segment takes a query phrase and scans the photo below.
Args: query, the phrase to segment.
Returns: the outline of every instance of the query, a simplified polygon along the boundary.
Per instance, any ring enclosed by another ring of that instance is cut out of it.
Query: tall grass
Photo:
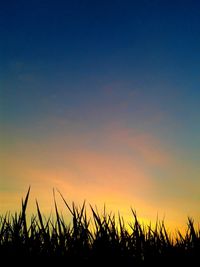
[[[30,223],[27,223],[26,212],[29,196],[30,188],[25,198],[22,202],[21,211],[17,214],[8,214],[0,216],[0,256],[1,262],[6,262],[7,266],[10,264],[18,264],[26,266],[33,264],[36,266],[59,266],[60,263],[63,266],[96,266],[100,264],[103,266],[178,266],[192,266],[199,260],[200,248],[200,229],[195,229],[193,220],[188,217],[187,228],[185,235],[178,231],[173,239],[166,229],[164,222],[157,221],[154,227],[141,225],[137,217],[136,212],[132,210],[133,219],[129,225],[126,225],[122,217],[108,213],[104,210],[103,214],[99,214],[97,209],[90,206],[92,216],[88,219],[85,203],[79,209],[73,202],[70,206],[61,194],[60,195],[64,202],[69,213],[71,214],[72,220],[71,224],[67,224],[63,217],[59,212],[54,195],[55,217],[54,221],[52,217],[46,218],[42,215],[38,202],[36,200],[36,207],[37,213],[31,217]]]

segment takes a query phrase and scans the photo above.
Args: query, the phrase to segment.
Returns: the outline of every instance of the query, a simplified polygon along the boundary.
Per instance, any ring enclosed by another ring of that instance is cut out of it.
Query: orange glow
[[[2,159],[4,167],[1,172],[5,178],[2,182],[0,199],[1,207],[1,212],[9,210],[13,211],[20,207],[20,202],[21,198],[25,193],[30,184],[32,188],[29,209],[30,213],[35,212],[35,197],[39,202],[42,210],[46,215],[54,209],[53,205],[52,188],[58,188],[69,203],[73,201],[78,204],[82,204],[84,200],[101,208],[106,204],[108,210],[116,213],[119,211],[128,222],[132,216],[130,209],[131,206],[138,211],[139,218],[144,222],[155,221],[157,214],[161,219],[165,216],[169,226],[174,227],[182,226],[186,221],[187,212],[190,204],[192,211],[191,215],[198,219],[198,212],[194,208],[190,200],[184,208],[182,205],[183,201],[175,200],[172,196],[166,197],[164,190],[172,186],[173,181],[168,185],[167,180],[163,180],[165,188],[155,180],[153,174],[150,169],[156,167],[172,173],[174,170],[175,162],[172,156],[165,152],[157,139],[152,136],[145,133],[136,134],[129,130],[121,128],[122,129],[106,130],[99,135],[92,147],[89,136],[85,135],[71,136],[71,135],[46,139],[41,142],[36,143],[25,140],[16,144],[16,146],[6,150]],[[64,210],[63,202],[58,199],[60,207]],[[159,193],[159,203],[155,196]],[[180,177],[180,173],[176,170],[177,177]],[[100,145],[95,143],[99,141]]]

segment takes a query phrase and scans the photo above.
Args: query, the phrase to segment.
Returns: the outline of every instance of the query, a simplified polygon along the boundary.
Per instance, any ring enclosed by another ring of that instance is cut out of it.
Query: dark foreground
[[[135,212],[133,211],[133,220],[129,227],[129,231],[125,226],[123,220],[120,216],[116,219],[114,215],[108,214],[105,212],[101,215],[91,207],[93,215],[91,219],[87,218],[85,203],[81,208],[77,208],[73,203],[71,208],[61,195],[65,203],[68,210],[72,216],[72,225],[67,225],[62,217],[59,213],[55,201],[55,206],[56,220],[50,219],[45,219],[41,214],[38,203],[36,203],[37,209],[37,215],[32,217],[30,224],[27,224],[26,215],[26,210],[29,194],[29,190],[26,197],[22,204],[22,209],[20,214],[0,216],[0,257],[2,266],[70,266],[133,266],[137,267],[141,266],[200,266],[200,230],[194,228],[194,224],[192,220],[188,218],[188,228],[183,236],[179,231],[173,239],[167,231],[163,222],[158,222],[154,228],[147,226],[143,226],[139,223]]]

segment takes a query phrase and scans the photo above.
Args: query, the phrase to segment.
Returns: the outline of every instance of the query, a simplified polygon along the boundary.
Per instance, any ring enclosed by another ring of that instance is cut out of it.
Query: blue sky
[[[53,159],[61,180],[59,184],[73,187],[69,175],[80,182],[79,177],[94,176],[94,187],[101,179],[102,167],[113,182],[112,173],[117,177],[116,184],[120,185],[121,170],[114,166],[121,163],[121,169],[128,169],[126,183],[132,185],[134,178],[130,175],[133,170],[130,163],[133,159],[134,170],[141,179],[141,187],[147,184],[145,191],[154,210],[163,208],[157,203],[171,203],[173,197],[177,204],[171,214],[175,214],[187,202],[188,208],[183,208],[181,216],[191,209],[196,217],[196,208],[199,204],[198,191],[199,182],[200,116],[200,66],[200,1],[58,1],[18,1],[5,1],[0,4],[0,20],[1,38],[0,47],[1,133],[1,145],[7,167],[2,172],[1,184],[3,189],[2,198],[4,202],[8,196],[12,199],[13,193],[12,187],[15,187],[15,196],[30,184],[38,184],[39,177],[50,175],[51,185],[56,182],[56,173],[50,172]],[[137,202],[145,211],[145,205],[141,204],[145,194],[137,195]],[[135,201],[134,196],[125,186],[124,193],[130,194],[129,201]],[[117,199],[119,191],[116,187],[113,191],[113,198]],[[99,189],[98,199],[108,194]],[[68,169],[64,168],[66,161],[70,161],[70,154],[72,162]],[[40,186],[45,192],[46,179]],[[53,150],[57,151],[53,157],[49,156]],[[89,193],[85,193],[87,198],[94,198]],[[89,165],[90,159],[96,167]],[[121,154],[117,159],[113,154]],[[24,165],[26,175],[22,173]],[[84,192],[90,192],[88,187]],[[76,194],[71,196],[76,199]]]

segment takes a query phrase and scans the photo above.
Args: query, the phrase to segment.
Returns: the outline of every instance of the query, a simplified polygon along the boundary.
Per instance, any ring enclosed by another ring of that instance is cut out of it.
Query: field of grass
[[[42,214],[38,203],[36,202],[37,213],[31,217],[30,223],[27,223],[26,212],[30,189],[22,203],[21,213],[17,214],[8,214],[0,216],[0,256],[1,262],[6,262],[5,266],[12,266],[18,264],[22,266],[117,266],[199,266],[200,244],[200,229],[195,229],[193,220],[188,217],[187,226],[187,231],[182,235],[178,230],[175,237],[172,238],[165,228],[164,222],[157,222],[155,227],[148,226],[144,226],[139,222],[135,211],[132,210],[133,218],[131,223],[126,226],[121,215],[116,216],[105,212],[100,215],[97,210],[91,207],[92,217],[88,218],[84,202],[80,209],[73,204],[71,206],[65,201],[64,197],[60,194],[66,206],[72,217],[72,224],[66,223],[63,217],[59,212],[55,200],[55,218],[45,218]]]

